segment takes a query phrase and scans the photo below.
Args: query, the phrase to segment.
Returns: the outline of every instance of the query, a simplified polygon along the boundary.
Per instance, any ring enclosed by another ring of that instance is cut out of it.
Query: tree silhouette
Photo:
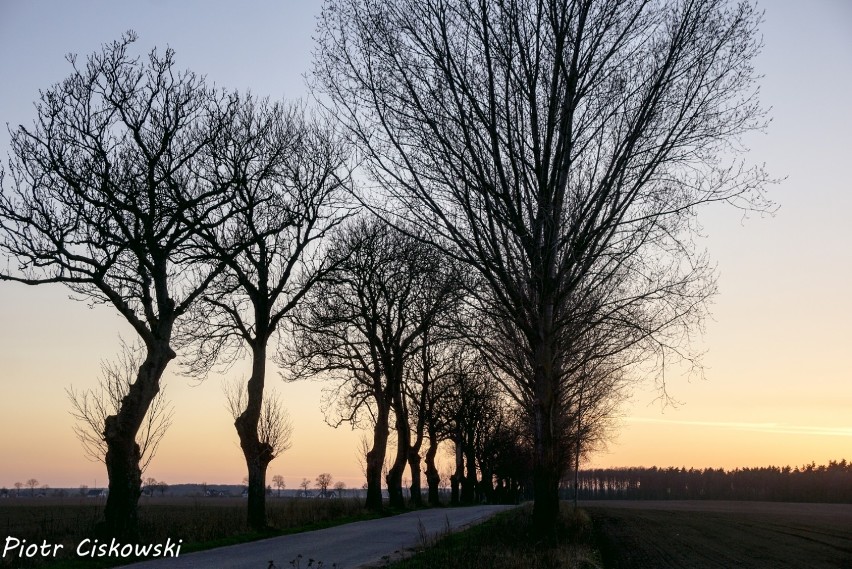
[[[78,297],[95,304],[109,304],[125,318],[146,347],[143,361],[116,414],[108,416],[103,429],[109,485],[103,532],[119,537],[136,538],[138,526],[137,504],[141,491],[140,450],[135,438],[160,387],[160,379],[175,354],[172,343],[174,325],[222,268],[201,264],[191,246],[201,225],[215,225],[216,221],[206,218],[225,197],[217,187],[200,182],[197,169],[202,150],[220,135],[223,101],[195,74],[176,70],[173,50],[151,51],[147,57],[134,57],[129,51],[137,36],[130,32],[79,63],[75,55],[67,57],[73,70],[67,79],[41,92],[33,127],[19,126],[12,131],[8,187],[3,173],[0,201],[0,279],[30,284],[63,283]]]
[[[739,136],[764,126],[764,114],[757,102],[752,60],[759,51],[759,13],[747,2],[732,6],[722,0],[647,2],[639,0],[499,0],[492,2],[326,0],[319,24],[313,78],[366,156],[364,167],[376,187],[364,200],[374,212],[398,226],[416,226],[423,237],[466,263],[482,278],[481,315],[491,325],[489,359],[507,375],[518,404],[528,406],[535,462],[534,522],[541,531],[552,528],[558,511],[558,484],[569,461],[562,439],[568,419],[563,393],[588,361],[638,350],[661,361],[689,353],[685,342],[704,314],[706,298],[714,292],[712,269],[693,241],[697,205],[722,201],[742,208],[769,209],[763,193],[766,174],[738,162]]]
[[[278,491],[278,496],[280,499],[281,491],[286,487],[285,478],[281,475],[275,475],[272,480],[274,485]]]
[[[291,447],[293,430],[292,422],[286,409],[277,391],[273,390],[263,399],[261,409],[255,429],[256,433],[255,437],[265,450],[260,463],[252,463],[253,468],[262,466],[264,481],[266,465]],[[247,405],[246,401],[249,396],[246,384],[242,380],[223,384],[228,408],[235,421],[240,417]],[[249,511],[255,524],[260,523],[259,516],[263,517],[263,528],[266,524],[265,499],[267,492],[267,486],[263,485],[260,499],[262,507],[255,505],[255,509]],[[250,474],[244,481],[250,498],[252,494],[251,487],[252,478]]]
[[[328,494],[328,489],[331,485],[333,479],[331,473],[322,473],[316,477],[316,486],[319,490],[319,495],[322,497],[327,497],[329,493]]]
[[[223,216],[228,223],[203,228],[201,246],[212,267],[222,263],[227,267],[196,307],[197,317],[186,320],[182,338],[192,344],[192,357],[187,360],[190,373],[203,376],[219,361],[227,366],[246,353],[251,357],[251,374],[246,383],[243,407],[233,417],[248,470],[249,485],[247,514],[249,526],[262,530],[266,525],[266,469],[275,455],[257,431],[263,410],[268,343],[303,297],[334,265],[324,253],[324,240],[350,212],[345,203],[348,183],[348,149],[329,123],[308,115],[301,104],[272,103],[234,94],[226,127],[204,153],[208,182],[231,196]]]
[[[437,251],[373,218],[356,220],[337,236],[329,254],[340,260],[330,279],[314,286],[295,316],[295,340],[287,365],[294,370],[296,378],[324,373],[337,383],[330,393],[329,410],[338,414],[336,418],[327,419],[332,424],[368,422],[373,430],[372,446],[366,455],[367,491],[366,507],[373,509],[382,509],[381,475],[386,455],[392,410],[397,434],[397,451],[386,478],[391,506],[403,507],[402,478],[411,445],[410,427],[404,385],[406,367],[420,350],[426,333],[442,313],[449,311],[457,295],[460,278],[455,272],[446,270]]]

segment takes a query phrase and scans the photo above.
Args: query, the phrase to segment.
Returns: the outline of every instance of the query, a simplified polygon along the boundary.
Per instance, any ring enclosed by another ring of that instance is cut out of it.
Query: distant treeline
[[[723,469],[667,468],[625,468],[581,470],[579,474],[579,498],[584,499],[641,499],[654,500],[677,499],[750,500],[805,502],[833,502],[852,503],[852,464],[844,459],[840,461],[830,461],[827,466],[813,463],[799,467],[775,467],[745,468],[728,471]]]

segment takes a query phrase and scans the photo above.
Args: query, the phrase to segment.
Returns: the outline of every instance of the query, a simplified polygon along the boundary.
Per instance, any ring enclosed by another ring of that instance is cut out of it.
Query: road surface
[[[317,568],[321,561],[323,569],[352,569],[384,564],[388,560],[395,560],[408,555],[423,542],[424,537],[428,539],[441,535],[449,530],[456,531],[481,522],[513,506],[476,506],[463,508],[440,508],[416,511],[386,518],[352,523],[321,530],[283,536],[168,558],[154,559],[125,566],[134,569],[193,569],[206,567],[228,569],[268,569],[272,561],[276,569],[306,568],[312,559],[311,569]]]

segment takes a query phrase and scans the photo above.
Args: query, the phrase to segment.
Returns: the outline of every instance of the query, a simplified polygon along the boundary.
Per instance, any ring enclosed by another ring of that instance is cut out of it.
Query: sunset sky
[[[706,351],[704,380],[670,370],[667,377],[668,394],[680,404],[662,407],[655,382],[637,376],[608,449],[597,452],[586,466],[663,466],[726,467],[822,463],[852,456],[852,132],[852,3],[843,0],[806,2],[767,0],[759,5],[766,10],[763,53],[755,63],[762,79],[761,99],[773,118],[767,133],[748,137],[753,162],[765,162],[768,172],[782,180],[769,194],[781,206],[775,217],[744,217],[732,208],[714,207],[701,212],[706,247],[719,268],[719,292],[698,347]],[[307,96],[303,75],[310,70],[313,29],[320,1],[294,0],[252,2],[139,0],[135,2],[0,0],[0,123],[31,125],[37,92],[65,78],[71,70],[63,56],[70,51],[84,57],[131,28],[138,33],[137,54],[168,45],[175,50],[178,67],[193,70],[219,86],[277,98]],[[0,282],[0,488],[34,478],[53,487],[105,486],[106,468],[85,459],[73,432],[65,388],[90,388],[96,384],[100,360],[113,357],[119,350],[119,333],[132,340],[132,331],[113,309],[69,300],[69,291],[60,285],[27,286]],[[146,475],[170,482],[240,483],[245,467],[217,375],[200,384],[177,373],[175,364],[163,380],[175,408],[175,421]],[[320,408],[323,382],[282,383],[271,366],[270,380],[283,397],[295,425],[293,447],[270,465],[269,476],[283,474],[290,489],[324,471],[356,488],[364,482],[357,457],[361,432],[326,426]],[[0,155],[5,163],[10,136],[0,130]],[[236,367],[228,377],[248,374]]]

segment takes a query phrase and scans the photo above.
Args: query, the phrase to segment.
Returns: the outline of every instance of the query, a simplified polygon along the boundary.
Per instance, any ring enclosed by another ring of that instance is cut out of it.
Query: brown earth
[[[582,504],[594,521],[596,537],[605,565],[608,569],[696,569],[725,568],[761,569],[768,568],[812,569],[835,568],[852,569],[852,504],[820,504],[702,501],[587,501]]]

